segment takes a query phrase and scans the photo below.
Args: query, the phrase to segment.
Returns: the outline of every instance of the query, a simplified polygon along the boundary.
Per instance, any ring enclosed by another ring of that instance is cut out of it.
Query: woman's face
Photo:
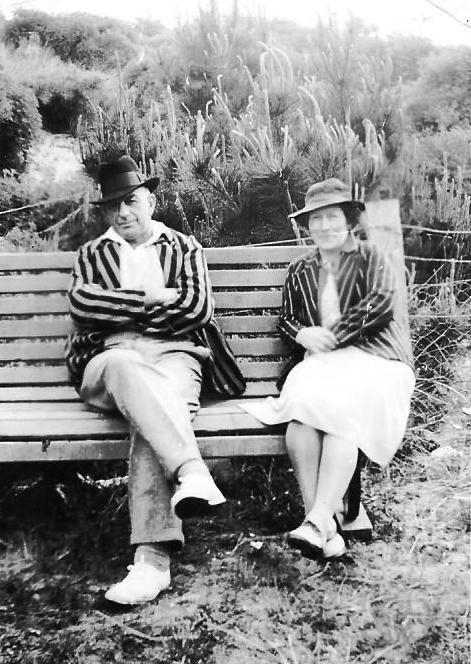
[[[308,225],[309,231],[314,242],[321,250],[330,251],[340,250],[347,240],[349,230],[346,217],[340,206],[334,205],[310,212]]]

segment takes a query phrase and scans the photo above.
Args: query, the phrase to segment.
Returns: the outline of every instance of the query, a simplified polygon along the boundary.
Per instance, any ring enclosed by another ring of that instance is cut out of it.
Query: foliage
[[[421,76],[425,61],[429,56],[438,52],[439,48],[426,38],[422,38],[416,35],[409,35],[395,34],[389,36],[386,41],[389,55],[393,63],[394,71],[394,78],[401,79],[404,83],[415,81]]]
[[[292,210],[291,198],[299,206],[307,186],[315,179],[336,175],[363,186],[376,178],[384,165],[381,140],[368,118],[363,120],[363,141],[348,123],[343,125],[333,118],[324,119],[309,86],[297,84],[289,57],[278,49],[266,47],[260,56],[258,74],[252,77],[248,71],[249,91],[242,114],[234,115],[221,79],[205,109],[194,114],[178,109],[178,97],[168,88],[162,102],[152,102],[144,115],[135,102],[135,92],[121,86],[116,106],[108,111],[97,106],[90,121],[82,123],[79,135],[83,159],[89,171],[93,171],[99,161],[114,154],[131,153],[148,172],[156,172],[162,179],[161,211],[186,224],[203,239],[199,230],[201,222],[214,239],[215,232],[224,242],[264,239],[278,239],[292,235],[285,216]]]
[[[88,68],[110,68],[118,61],[125,62],[137,54],[132,28],[125,23],[115,19],[77,13],[53,16],[37,10],[18,10],[5,27],[5,39],[7,43],[17,47],[32,34],[37,34],[42,45],[47,45],[58,57],[67,62],[74,62]]]
[[[5,73],[0,70],[0,169],[14,169],[19,171],[25,168],[28,151],[41,126],[41,120],[38,112],[36,99],[33,93]]]
[[[31,89],[36,96],[43,126],[47,131],[73,133],[79,117],[88,113],[90,100],[103,98],[102,87],[106,78],[101,72],[88,72],[71,63],[66,64],[49,49],[41,46],[35,38],[21,43],[16,50],[0,45],[0,66],[7,71],[12,78],[20,84]],[[30,66],[34,61],[35,67]]]
[[[471,48],[463,46],[445,49],[430,56],[424,65],[422,74],[412,86],[408,96],[408,111],[417,130],[422,130],[427,128],[438,129],[449,129],[453,126],[459,125],[469,127],[471,112]]]

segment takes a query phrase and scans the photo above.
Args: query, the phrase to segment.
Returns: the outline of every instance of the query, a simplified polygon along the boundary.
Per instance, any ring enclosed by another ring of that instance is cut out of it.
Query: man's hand
[[[175,288],[171,288],[161,287],[148,290],[146,291],[145,302],[145,306],[149,307],[153,306],[157,304],[167,306],[173,304],[177,300],[179,296],[179,291]]]
[[[337,345],[337,340],[334,334],[329,330],[320,326],[314,326],[310,327],[303,327],[298,333],[295,340],[310,353],[313,354],[333,350]]]

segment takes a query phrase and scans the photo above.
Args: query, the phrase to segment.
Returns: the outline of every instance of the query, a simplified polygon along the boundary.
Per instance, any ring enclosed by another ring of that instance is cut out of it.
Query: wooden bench
[[[128,457],[129,447],[127,424],[121,417],[101,414],[84,405],[70,385],[63,358],[65,338],[72,326],[68,315],[66,294],[75,253],[16,253],[0,255],[0,462],[119,459]],[[300,246],[280,247],[270,246],[206,250],[219,321],[248,381],[247,391],[243,397],[204,403],[193,423],[204,458],[212,458],[285,454],[283,427],[266,427],[236,406],[241,400],[276,394],[275,382],[287,351],[277,333],[277,321],[287,264],[308,249]],[[393,249],[394,259],[404,285],[404,264],[397,203],[388,201],[374,204],[374,222],[367,223],[370,239]],[[404,286],[400,292],[400,311],[404,313]],[[388,213],[381,215],[378,206]]]

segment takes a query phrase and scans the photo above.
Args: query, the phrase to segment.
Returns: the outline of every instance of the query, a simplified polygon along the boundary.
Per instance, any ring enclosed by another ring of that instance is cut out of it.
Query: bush
[[[21,172],[25,167],[27,154],[30,147],[41,126],[41,119],[39,114],[37,101],[35,96],[32,92],[4,73],[0,72],[0,169],[13,169]]]
[[[5,39],[7,43],[17,47],[33,34],[37,35],[42,46],[46,45],[60,58],[66,62],[74,62],[88,68],[108,68],[115,65],[117,54],[121,62],[126,62],[137,54],[132,27],[118,20],[78,13],[66,15],[52,16],[40,11],[32,10],[21,10],[16,12],[14,18],[6,23],[5,32]]]
[[[416,83],[411,86],[408,95],[407,110],[416,129],[420,131],[424,129],[448,129],[455,125],[469,126],[471,115],[471,48],[463,46],[445,49],[429,57],[424,66],[423,73]]]
[[[90,100],[102,99],[102,87],[107,78],[100,72],[88,72],[71,63],[65,63],[50,50],[41,46],[37,39],[33,38],[20,44],[19,48],[14,50],[6,47],[0,48],[0,62],[11,77],[34,92],[38,101],[38,108],[45,129],[54,133],[74,133],[79,117],[89,112]],[[35,67],[30,66],[34,61]]]

